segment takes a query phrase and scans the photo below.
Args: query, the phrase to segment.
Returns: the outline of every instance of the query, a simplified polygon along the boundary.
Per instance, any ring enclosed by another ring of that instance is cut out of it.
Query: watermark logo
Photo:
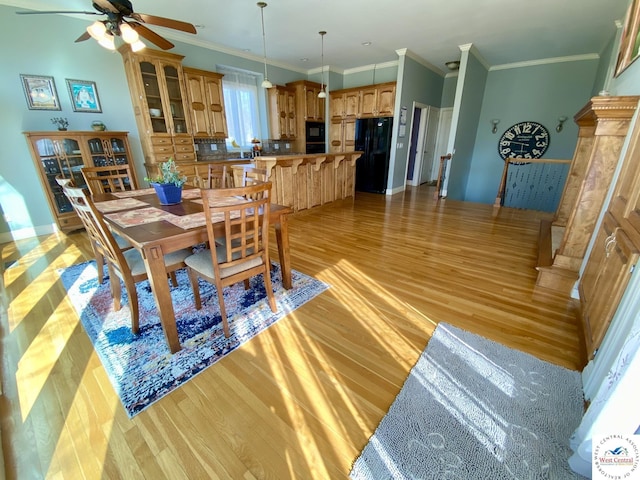
[[[640,435],[624,435],[610,434],[612,435],[594,436],[593,440],[592,477],[595,480],[631,480],[640,479]]]

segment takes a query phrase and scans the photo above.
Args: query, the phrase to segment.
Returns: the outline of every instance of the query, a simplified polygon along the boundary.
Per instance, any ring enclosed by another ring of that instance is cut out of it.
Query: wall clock
[[[512,158],[533,159],[541,158],[546,151],[549,145],[549,132],[542,124],[530,121],[526,121],[517,123],[506,130],[499,139],[498,146],[498,151],[502,159]]]

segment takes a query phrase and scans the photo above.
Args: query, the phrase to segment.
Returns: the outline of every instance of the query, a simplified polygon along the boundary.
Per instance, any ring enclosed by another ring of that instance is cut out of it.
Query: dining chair
[[[144,261],[139,251],[133,248],[124,251],[119,248],[112,233],[102,218],[95,205],[84,189],[67,185],[62,188],[81,220],[91,241],[105,258],[110,278],[110,288],[114,303],[114,310],[119,311],[121,307],[122,296],[120,280],[124,283],[128,295],[131,313],[131,326],[133,334],[139,332],[139,310],[137,292],[135,284],[147,279],[147,274]],[[184,260],[192,253],[188,248],[164,255],[165,268],[168,274],[173,274],[177,270],[186,266]]]
[[[229,182],[228,176],[227,169],[226,165],[218,164],[209,164],[208,169],[208,176],[206,185],[201,188],[208,189],[217,189],[221,188],[223,189],[231,186]]]
[[[202,278],[215,285],[219,303],[225,337],[229,337],[230,333],[224,301],[223,288],[243,280],[245,289],[249,289],[249,278],[262,274],[270,308],[273,312],[277,312],[277,308],[271,282],[269,252],[269,219],[271,182],[253,185],[223,189],[210,189],[202,190],[202,197],[208,236],[210,245],[215,245],[215,250],[207,249],[196,253],[186,258],[187,269],[194,293],[196,309],[201,309],[202,305],[198,285],[198,278]],[[213,225],[222,221],[224,228],[224,244],[217,244]]]
[[[134,190],[138,188],[134,177],[131,173],[131,166],[127,164],[125,165],[119,165],[95,167],[82,167],[81,172],[92,195],[103,193],[112,193],[120,191]]]
[[[243,167],[241,182],[241,186],[245,186],[259,182],[267,182],[268,179],[267,174],[267,170],[259,168],[248,166]]]
[[[103,253],[99,245],[96,244],[90,236],[90,244],[95,258],[99,284],[102,284],[104,280],[104,266],[105,262]],[[72,178],[66,178],[59,175],[56,177],[56,181],[63,189],[63,193],[65,187],[77,187],[77,186]],[[128,241],[114,233],[114,237],[118,246],[122,250],[132,248]]]

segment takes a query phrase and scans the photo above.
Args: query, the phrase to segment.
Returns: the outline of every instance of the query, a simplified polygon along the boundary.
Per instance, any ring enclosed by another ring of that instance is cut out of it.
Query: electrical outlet
[[[217,151],[217,145],[212,143],[213,144],[210,144],[211,151]]]
[[[288,143],[286,143],[285,146],[286,149],[289,149],[290,148],[290,144]]]
[[[276,142],[273,146],[275,150],[279,150],[280,145],[277,143]]]

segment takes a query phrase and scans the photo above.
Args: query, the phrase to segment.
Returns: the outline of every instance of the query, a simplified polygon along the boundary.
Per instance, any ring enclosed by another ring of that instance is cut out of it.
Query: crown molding
[[[557,63],[561,63],[590,60],[599,60],[601,55],[593,53],[594,54],[587,54],[571,56],[550,58],[519,62],[508,64],[496,65],[489,68],[490,71],[504,70],[518,68],[543,65]]]
[[[413,60],[437,74],[441,75],[445,75],[444,69],[440,69],[434,65],[430,63],[407,48],[402,49],[397,49],[396,52],[400,57],[405,56]]]

